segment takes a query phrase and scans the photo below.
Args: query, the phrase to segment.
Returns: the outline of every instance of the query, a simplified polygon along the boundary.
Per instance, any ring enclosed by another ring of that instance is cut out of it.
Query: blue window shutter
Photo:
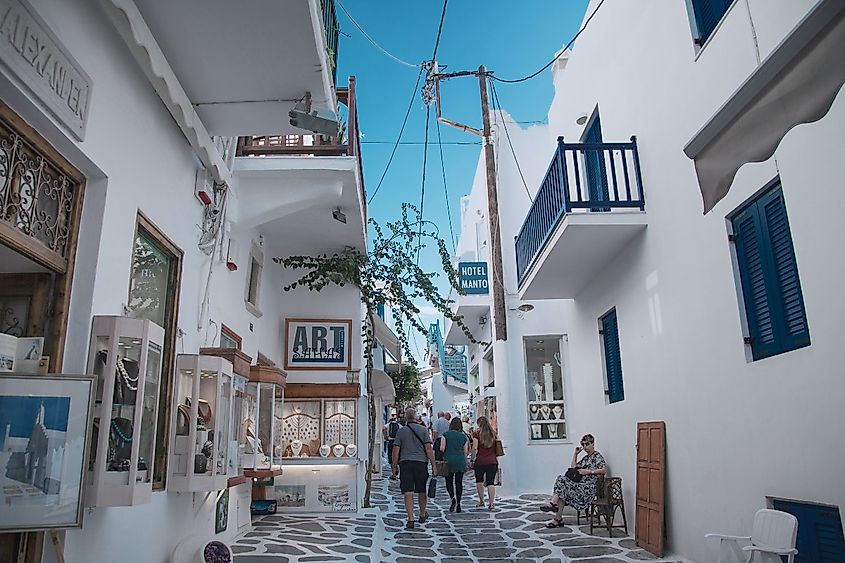
[[[697,28],[699,33],[699,42],[702,44],[707,40],[725,14],[730,5],[732,0],[692,0],[692,4]]]
[[[732,219],[736,242],[737,259],[747,319],[753,359],[757,360],[811,344],[806,315],[784,200],[780,185],[776,184],[775,188],[762,195]]]
[[[823,562],[840,563],[845,562],[845,539],[838,507],[822,505],[779,499],[773,499],[772,504],[774,509],[793,514],[799,522],[796,546],[798,553],[795,558],[795,563],[810,563]]]
[[[622,374],[621,357],[619,344],[618,327],[616,312],[615,309],[601,318],[601,323],[604,347],[605,365],[607,380],[607,391],[609,403],[614,403],[624,400],[624,391]]]
[[[603,151],[590,150],[585,152],[585,169],[588,187],[588,196],[592,202],[605,202],[609,200],[606,166]],[[600,116],[597,112],[595,117],[583,137],[583,142],[587,144],[599,144],[603,143],[601,128]],[[590,211],[610,211],[610,208],[605,208],[591,208]]]

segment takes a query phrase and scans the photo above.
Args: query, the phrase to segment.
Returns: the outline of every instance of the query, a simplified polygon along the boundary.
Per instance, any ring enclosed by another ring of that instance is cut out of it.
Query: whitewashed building
[[[569,305],[565,323],[555,319],[548,333],[566,334],[566,423],[571,437],[592,433],[614,476],[622,477],[628,522],[642,542],[667,549],[696,561],[712,560],[714,552],[703,537],[708,532],[748,535],[755,511],[770,506],[797,515],[799,561],[824,561],[845,557],[841,517],[845,505],[843,427],[840,319],[845,313],[838,250],[845,231],[839,216],[845,205],[841,179],[845,173],[845,100],[840,90],[845,78],[845,2],[828,0],[687,2],[590,2],[586,17],[598,10],[573,48],[552,66],[556,94],[549,112],[548,136],[518,155],[545,154],[547,175],[528,181],[534,200],[521,229],[509,232],[503,222],[506,274],[523,300],[558,299]],[[653,452],[637,450],[639,422],[665,422],[665,458],[658,433]],[[504,426],[505,409],[499,388],[499,425],[507,439],[506,429],[524,416],[521,411]],[[503,198],[516,198],[523,188],[516,182],[500,182]],[[570,454],[568,447],[557,456],[561,468]],[[515,261],[506,241],[515,234]],[[523,410],[522,398],[508,397]],[[503,378],[496,365],[496,388]]]
[[[154,454],[137,465],[138,482],[152,490],[146,502],[115,506],[102,496],[84,515],[82,527],[59,533],[66,561],[169,560],[180,545],[218,538],[227,541],[250,525],[251,478],[242,468],[236,469],[223,490],[177,492],[168,487],[168,444],[177,407],[191,407],[174,398],[176,355],[206,352],[227,356],[245,377],[276,381],[274,422],[257,432],[271,439],[262,452],[275,459],[261,476],[274,478],[256,498],[279,499],[278,511],[330,512],[359,510],[367,446],[359,293],[353,288],[328,288],[318,294],[301,287],[285,294],[281,288],[298,278],[272,261],[273,257],[338,251],[348,245],[366,249],[366,209],[358,136],[354,78],[336,85],[337,33],[332,1],[309,0],[249,3],[135,0],[12,0],[4,2],[0,32],[0,156],[4,169],[0,193],[0,298],[4,311],[0,331],[43,338],[49,373],[86,374],[93,317],[103,315],[149,318],[164,329],[160,384],[152,388],[143,425],[156,433]],[[0,560],[14,559],[21,548],[24,561],[57,561],[48,533],[0,535]],[[318,113],[320,136],[290,125],[289,111],[300,111],[300,125],[308,126],[306,113]],[[330,137],[330,125],[342,119],[347,135]],[[305,499],[301,504],[281,495],[298,487]],[[61,187],[57,192],[45,181],[33,179],[44,171]],[[232,436],[244,435],[243,420],[231,420]],[[290,435],[291,428],[303,428],[308,437]],[[45,234],[56,223],[67,230]],[[219,501],[228,490],[228,505]]]

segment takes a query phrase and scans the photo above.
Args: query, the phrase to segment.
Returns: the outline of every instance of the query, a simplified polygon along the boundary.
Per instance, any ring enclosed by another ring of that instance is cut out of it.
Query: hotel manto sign
[[[334,370],[347,371],[351,370],[351,347],[352,319],[285,319],[285,370]]]
[[[92,81],[33,8],[23,0],[0,0],[0,63],[32,92],[45,107],[81,142],[84,138],[90,100]]]
[[[488,266],[486,262],[460,262],[458,265],[458,275],[459,287],[467,294],[489,294]]]

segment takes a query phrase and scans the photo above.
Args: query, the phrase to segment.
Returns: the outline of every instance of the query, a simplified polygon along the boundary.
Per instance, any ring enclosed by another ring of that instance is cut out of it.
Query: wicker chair
[[[626,536],[628,533],[621,477],[611,477],[603,478],[599,477],[596,483],[596,497],[584,512],[584,516],[589,520],[590,528],[590,534],[592,534],[596,520],[601,527],[601,518],[604,517],[606,527],[611,538],[613,528],[623,528]],[[617,509],[621,511],[622,525],[614,525]],[[578,511],[577,520],[580,526],[581,511]]]

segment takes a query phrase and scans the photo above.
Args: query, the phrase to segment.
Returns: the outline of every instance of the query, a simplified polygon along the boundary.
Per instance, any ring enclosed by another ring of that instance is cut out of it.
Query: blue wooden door
[[[594,149],[587,149],[584,154],[589,203],[605,202],[609,201],[606,166],[603,151]],[[603,143],[601,129],[600,117],[597,113],[583,138],[583,144],[598,144]],[[609,207],[591,207],[590,211],[610,211]]]
[[[845,539],[838,507],[778,499],[774,499],[772,508],[793,514],[798,520],[798,530],[796,546],[798,553],[795,559],[795,563],[845,563]]]

